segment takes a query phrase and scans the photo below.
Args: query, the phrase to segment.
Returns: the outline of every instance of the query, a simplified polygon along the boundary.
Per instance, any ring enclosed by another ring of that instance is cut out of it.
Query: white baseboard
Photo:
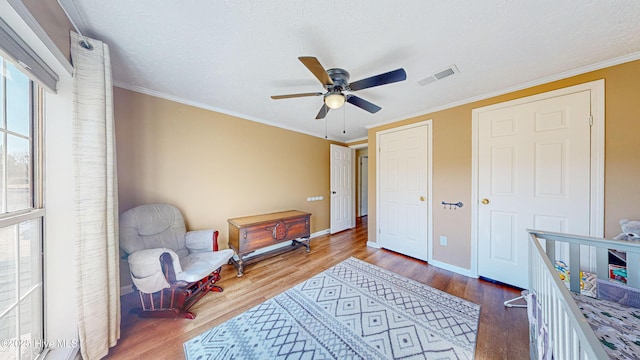
[[[435,260],[431,260],[426,263],[434,266],[466,276],[474,278],[479,278],[473,274],[470,269],[466,269],[445,263]],[[381,246],[377,243],[368,241],[367,246],[372,248],[381,249]]]
[[[374,242],[367,241],[367,244],[365,244],[369,247],[376,248],[376,249],[380,249],[381,247],[378,243]]]
[[[435,260],[430,260],[427,264],[431,265],[459,274],[469,277],[476,278],[479,276],[475,276],[470,269],[466,269]]]
[[[330,234],[330,229],[325,229],[311,234],[310,237],[311,238],[313,238],[321,236]]]
[[[131,284],[128,285],[122,286],[121,285],[120,292],[120,296],[126,295],[132,293],[133,293],[133,288]]]
[[[44,355],[43,360],[74,360],[81,359],[80,350],[79,346],[73,346],[71,347],[66,347],[52,348],[46,349]],[[72,342],[79,343],[79,339],[74,339]],[[40,357],[37,358],[40,359]]]

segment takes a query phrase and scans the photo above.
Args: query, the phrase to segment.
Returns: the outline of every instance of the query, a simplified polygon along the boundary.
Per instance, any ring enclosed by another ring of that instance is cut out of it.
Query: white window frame
[[[34,284],[11,305],[0,313],[0,319],[5,315],[16,309],[17,325],[16,334],[20,337],[20,304],[35,291],[40,289],[41,295],[39,300],[40,316],[39,322],[40,326],[38,338],[34,339],[35,343],[26,342],[20,338],[7,342],[8,347],[0,350],[19,353],[21,348],[36,349],[40,351],[31,354],[35,358],[46,349],[44,341],[45,326],[44,305],[44,234],[45,211],[43,204],[43,182],[44,178],[43,145],[43,117],[44,91],[29,75],[25,74],[30,80],[30,88],[29,92],[31,107],[29,116],[31,129],[31,190],[32,194],[31,208],[27,209],[0,214],[0,229],[11,227],[33,220],[40,220],[38,229],[39,255],[31,260],[40,262],[37,267],[40,272],[40,281]],[[5,87],[1,101],[5,102],[3,118],[6,117],[6,104],[5,99],[7,95]],[[9,59],[3,57],[4,62],[12,64],[17,70],[22,69]],[[6,149],[6,134],[12,133],[6,129],[1,129],[2,135],[5,139],[4,143]],[[20,277],[16,275],[16,292],[20,287]],[[20,261],[16,261],[16,274],[20,274]],[[16,236],[16,249],[19,249],[19,238]],[[6,193],[7,182],[5,177],[5,189],[0,189]],[[0,86],[4,86],[4,81],[0,81]],[[19,250],[16,250],[16,258],[19,254]],[[4,65],[0,64],[0,70]]]

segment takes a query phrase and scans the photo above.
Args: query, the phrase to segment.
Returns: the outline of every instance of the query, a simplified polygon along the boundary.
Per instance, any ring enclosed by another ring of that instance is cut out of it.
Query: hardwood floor
[[[223,293],[209,293],[191,309],[197,315],[194,320],[180,319],[142,319],[127,312],[138,304],[134,293],[122,297],[122,315],[121,338],[116,346],[109,353],[108,359],[184,359],[183,343],[209,329],[282,292],[302,281],[352,256],[420,282],[481,305],[481,311],[475,359],[525,359],[529,358],[527,314],[524,308],[504,308],[503,302],[520,295],[520,290],[482,280],[470,278],[441,269],[418,260],[385,250],[367,247],[367,217],[358,220],[356,228],[333,235],[325,235],[311,240],[311,252],[307,253],[303,248],[249,265],[245,270],[243,277],[237,278],[235,268],[226,264],[222,271],[222,278],[217,284],[224,288]]]

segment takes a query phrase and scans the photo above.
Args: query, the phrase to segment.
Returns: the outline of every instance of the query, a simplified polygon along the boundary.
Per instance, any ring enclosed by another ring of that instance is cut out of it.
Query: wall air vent
[[[418,85],[424,86],[428,84],[442,79],[455,74],[459,72],[456,66],[455,65],[451,65],[445,69],[438,72],[430,76],[418,81]]]

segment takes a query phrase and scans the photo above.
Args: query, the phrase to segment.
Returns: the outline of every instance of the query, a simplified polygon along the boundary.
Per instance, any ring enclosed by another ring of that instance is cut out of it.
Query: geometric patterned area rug
[[[480,306],[360,260],[350,258],[247,311],[207,331],[183,344],[187,360],[210,359],[396,359],[402,358],[423,359],[473,359],[480,311]]]

